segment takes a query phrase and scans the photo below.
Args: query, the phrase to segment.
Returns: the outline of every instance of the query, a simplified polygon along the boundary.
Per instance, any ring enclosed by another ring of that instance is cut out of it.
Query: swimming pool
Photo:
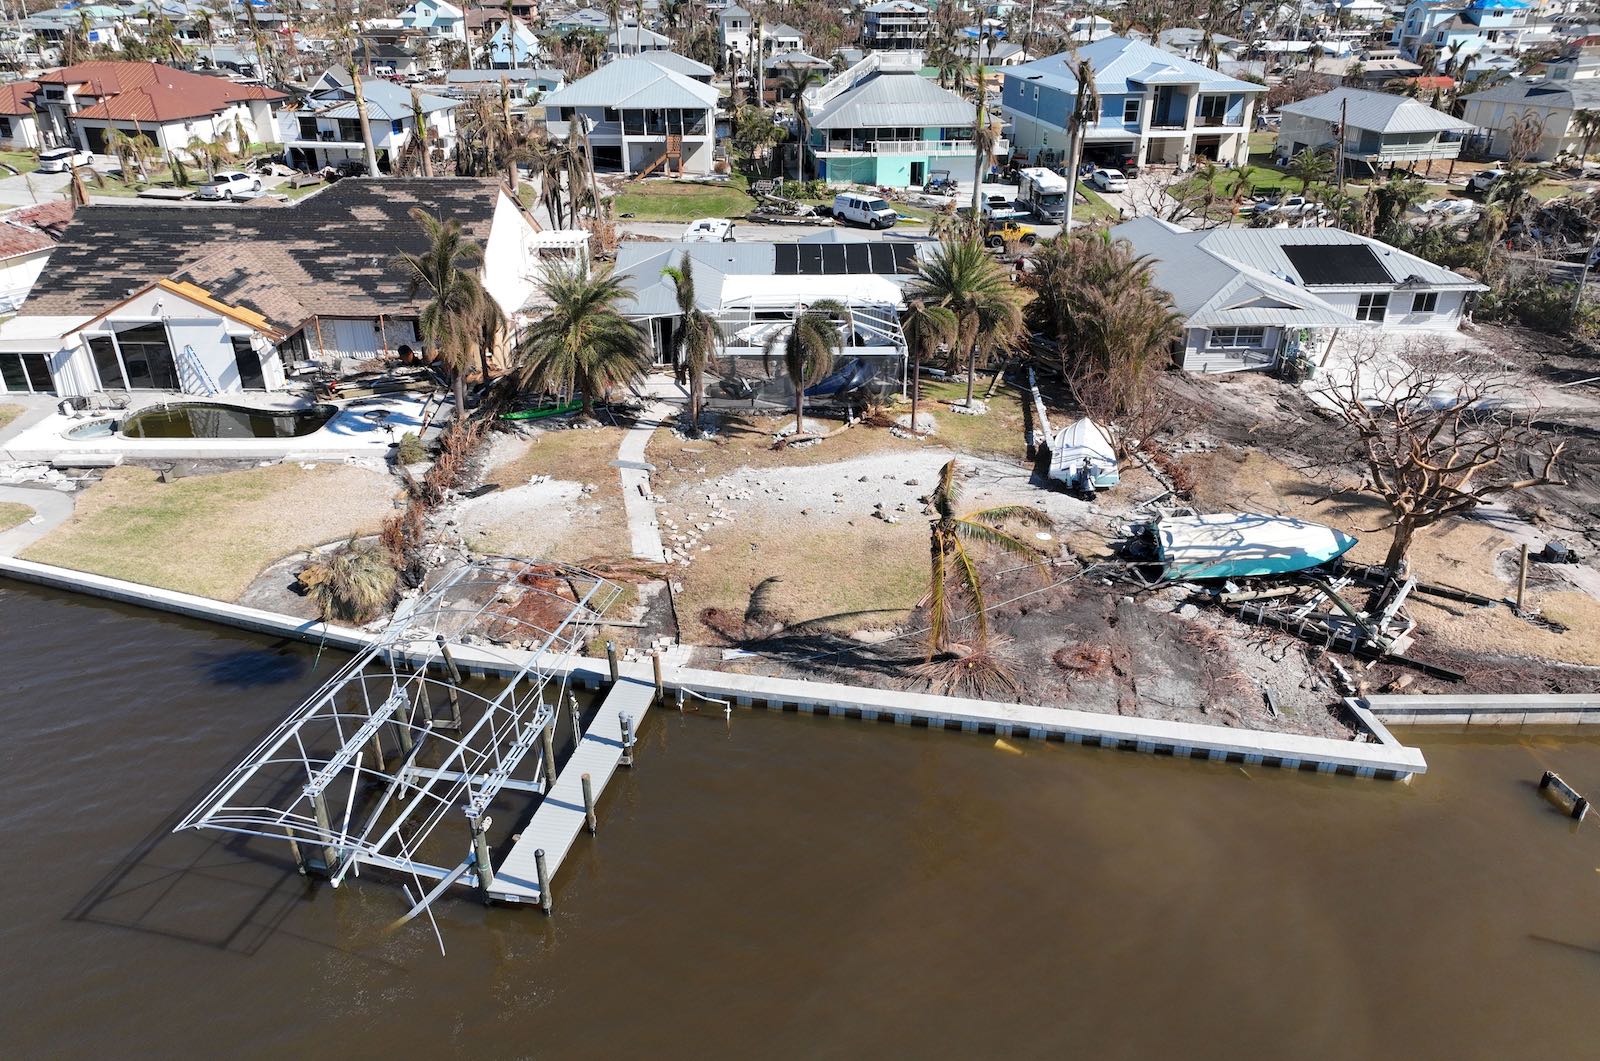
[[[186,402],[151,407],[130,415],[118,425],[118,433],[127,438],[287,438],[308,435],[323,427],[338,411],[334,405],[320,404],[300,409],[261,409],[206,402]],[[85,425],[94,429],[100,425]]]

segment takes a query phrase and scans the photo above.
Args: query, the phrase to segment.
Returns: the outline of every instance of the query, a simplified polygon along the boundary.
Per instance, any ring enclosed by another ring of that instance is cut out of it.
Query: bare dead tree
[[[1381,497],[1391,511],[1393,536],[1384,564],[1396,577],[1403,574],[1407,554],[1417,531],[1446,519],[1465,514],[1497,497],[1543,485],[1562,485],[1556,468],[1566,443],[1537,428],[1536,410],[1513,410],[1506,400],[1512,381],[1489,365],[1452,366],[1450,370],[1416,363],[1397,363],[1379,370],[1374,354],[1358,354],[1349,375],[1326,388],[1338,415],[1358,436],[1356,448],[1368,476],[1363,488]]]

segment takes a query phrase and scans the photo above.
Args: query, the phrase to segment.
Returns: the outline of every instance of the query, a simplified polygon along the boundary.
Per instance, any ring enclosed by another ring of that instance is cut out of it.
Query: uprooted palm
[[[989,642],[988,606],[982,591],[982,576],[970,545],[990,546],[1025,558],[1044,572],[1044,565],[1033,546],[1001,529],[1009,521],[1044,527],[1051,525],[1049,519],[1037,509],[1021,505],[1000,506],[959,514],[959,487],[955,479],[956,463],[953,459],[942,467],[939,482],[930,500],[935,513],[930,523],[930,584],[926,599],[930,614],[928,659],[950,649],[951,605],[950,578],[971,600],[976,634],[974,648],[983,649]]]

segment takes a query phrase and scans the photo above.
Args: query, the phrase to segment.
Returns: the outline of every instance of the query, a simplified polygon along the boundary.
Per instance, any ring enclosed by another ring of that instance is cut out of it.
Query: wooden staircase
[[[632,175],[631,180],[638,180],[649,175],[658,169],[662,169],[664,175],[682,176],[682,135],[668,135],[662,152],[647,167]],[[675,172],[669,174],[666,167],[669,162],[673,165],[670,168]]]

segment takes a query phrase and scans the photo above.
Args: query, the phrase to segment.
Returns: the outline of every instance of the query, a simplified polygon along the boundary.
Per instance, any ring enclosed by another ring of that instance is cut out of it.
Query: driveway
[[[0,207],[10,208],[59,201],[71,181],[67,173],[56,173],[48,174],[35,172],[16,176],[7,176],[0,180]]]

